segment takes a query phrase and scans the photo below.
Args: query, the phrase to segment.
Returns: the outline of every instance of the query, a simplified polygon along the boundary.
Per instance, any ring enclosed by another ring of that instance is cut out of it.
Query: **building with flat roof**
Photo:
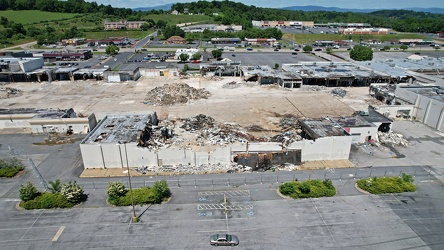
[[[106,21],[104,24],[105,31],[106,30],[127,29],[140,29],[141,27],[145,22],[146,21],[128,21],[123,20],[116,22]]]
[[[22,108],[20,109],[0,109],[0,129],[23,129],[27,131],[29,130],[33,133],[66,132],[70,131],[72,133],[85,134],[95,127],[97,123],[94,113],[88,116],[78,115],[72,108],[68,109],[44,109]]]

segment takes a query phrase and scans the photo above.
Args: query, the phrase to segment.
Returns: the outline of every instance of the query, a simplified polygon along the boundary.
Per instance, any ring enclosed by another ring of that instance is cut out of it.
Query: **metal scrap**
[[[211,96],[210,92],[204,89],[197,89],[190,86],[186,84],[166,84],[162,86],[157,87],[148,92],[147,96],[143,102],[145,104],[150,104],[156,106],[171,105],[183,103],[187,103],[189,100],[200,99],[206,99]]]
[[[237,88],[241,86],[241,85],[242,84],[235,81],[231,81],[233,82],[229,82],[222,85],[223,88],[227,88],[232,89]]]

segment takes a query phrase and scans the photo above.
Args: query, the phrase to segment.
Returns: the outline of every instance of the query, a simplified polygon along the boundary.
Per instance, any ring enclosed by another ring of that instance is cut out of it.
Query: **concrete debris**
[[[270,140],[270,141],[274,142],[278,142],[282,143],[283,148],[285,148],[292,143],[296,141],[301,141],[302,139],[302,137],[297,133],[291,131],[287,131],[287,132],[282,133],[272,137]]]
[[[302,85],[300,89],[303,91],[321,91],[326,89],[326,87],[324,86],[307,85]]]
[[[298,134],[302,132],[299,128],[294,131],[287,131],[272,137],[256,137],[248,132],[249,131],[255,132],[268,131],[258,126],[252,125],[246,129],[237,124],[225,123],[218,123],[211,117],[200,114],[198,116],[183,120],[183,125],[179,127],[187,131],[196,133],[196,145],[202,146],[209,145],[224,145],[233,144],[237,142],[281,142],[284,148],[295,141],[302,140],[302,137]],[[296,126],[293,123],[292,126]]]
[[[341,88],[334,88],[331,92],[332,95],[334,96],[345,97],[347,93],[346,90],[345,90]]]
[[[156,172],[156,173],[160,172],[174,174],[195,174],[216,173],[226,173],[247,172],[251,172],[253,168],[236,164],[227,165],[217,164],[211,164],[189,165],[184,165],[180,164],[178,165],[165,165],[157,167],[158,166],[149,166],[137,167],[135,170],[140,173],[144,174]]]
[[[283,130],[292,129],[300,129],[300,126],[297,117],[293,115],[285,115],[284,118],[281,119],[279,125]]]
[[[379,130],[378,134],[379,142],[382,144],[387,144],[395,146],[395,145],[408,146],[409,146],[409,142],[403,137],[403,135],[392,132],[387,133],[381,132]]]
[[[222,85],[223,88],[227,88],[231,89],[238,88],[241,86],[241,83],[240,83],[233,81],[231,82],[229,82]]]
[[[198,114],[200,115],[183,120],[183,125],[179,128],[183,128],[187,131],[197,131],[206,128],[210,128],[214,126],[215,124],[215,119],[209,116],[204,115],[202,114]]]
[[[146,104],[150,104],[156,106],[171,105],[183,103],[187,103],[189,100],[200,99],[206,99],[211,96],[210,92],[204,89],[197,89],[190,86],[186,84],[167,84],[155,88],[148,92],[147,96],[143,103]]]
[[[23,93],[23,91],[13,88],[7,87],[4,87],[0,88],[0,99],[5,99],[15,97],[21,96]]]

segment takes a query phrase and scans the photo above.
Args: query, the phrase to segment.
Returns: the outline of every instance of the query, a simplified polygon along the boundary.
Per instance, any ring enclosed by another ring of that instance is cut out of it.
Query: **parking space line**
[[[16,230],[23,230],[28,228],[0,228],[0,231]],[[41,229],[45,228],[60,227],[58,226],[42,226],[40,227],[32,227],[36,229],[40,228]]]
[[[42,215],[44,211],[42,211],[39,215],[34,221],[31,225],[21,237],[19,240],[19,241],[23,240],[23,238],[29,231],[41,216]]]
[[[24,239],[14,240],[10,240],[0,241],[0,243],[18,242],[21,241],[19,242],[32,241],[43,241],[50,240],[50,238],[35,238],[33,239]]]
[[[63,232],[65,228],[65,226],[61,226],[55,235],[52,240],[53,242],[57,241]]]

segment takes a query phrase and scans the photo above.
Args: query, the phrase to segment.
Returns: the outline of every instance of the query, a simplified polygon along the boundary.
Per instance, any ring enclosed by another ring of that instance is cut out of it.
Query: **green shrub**
[[[18,173],[24,169],[22,166],[15,166],[17,167],[0,168],[0,177],[6,177],[10,178],[15,176]]]
[[[56,181],[49,181],[50,187],[49,185],[48,190],[52,192],[53,193],[59,193],[61,189],[61,183],[59,179],[54,180]]]
[[[120,182],[109,182],[109,185],[106,191],[109,197],[109,199],[113,199],[113,200],[126,194],[128,190],[126,188],[124,184]]]
[[[370,193],[374,194],[395,193],[408,192],[412,192],[416,191],[416,186],[412,183],[413,179],[411,175],[404,175],[403,173],[402,177],[393,177],[365,178],[357,181],[358,187]]]
[[[62,186],[60,191],[63,196],[70,202],[76,204],[76,203],[80,203],[83,199],[84,197],[83,188],[79,186],[76,182],[77,181],[69,181],[68,183],[64,183]]]
[[[20,205],[22,207],[29,210],[32,209],[42,209],[63,208],[69,208],[74,206],[75,204],[69,202],[62,194],[58,193],[42,193],[41,195],[32,200],[22,202]]]
[[[14,176],[19,172],[23,170],[24,168],[20,159],[13,157],[15,158],[1,159],[0,160],[0,177],[6,177],[10,178]]]
[[[279,186],[279,191],[284,195],[289,196],[295,199],[300,198],[309,198],[328,197],[336,195],[336,190],[331,181],[332,180],[323,180],[325,181],[317,180],[308,180],[303,182],[293,181],[285,183]]]
[[[163,181],[158,181],[151,187],[147,187],[132,189],[132,193],[133,197],[134,205],[153,204],[160,203],[166,198],[171,196],[171,193],[166,181],[162,180]],[[111,182],[107,192],[109,196],[108,199],[108,203],[118,206],[127,206],[131,205],[131,192],[125,191],[127,192],[115,192],[115,190],[108,192],[110,190]]]
[[[20,189],[19,192],[19,196],[22,201],[26,202],[32,200],[38,196],[40,195],[40,193],[35,187],[32,183],[29,182],[25,185],[22,184]]]

